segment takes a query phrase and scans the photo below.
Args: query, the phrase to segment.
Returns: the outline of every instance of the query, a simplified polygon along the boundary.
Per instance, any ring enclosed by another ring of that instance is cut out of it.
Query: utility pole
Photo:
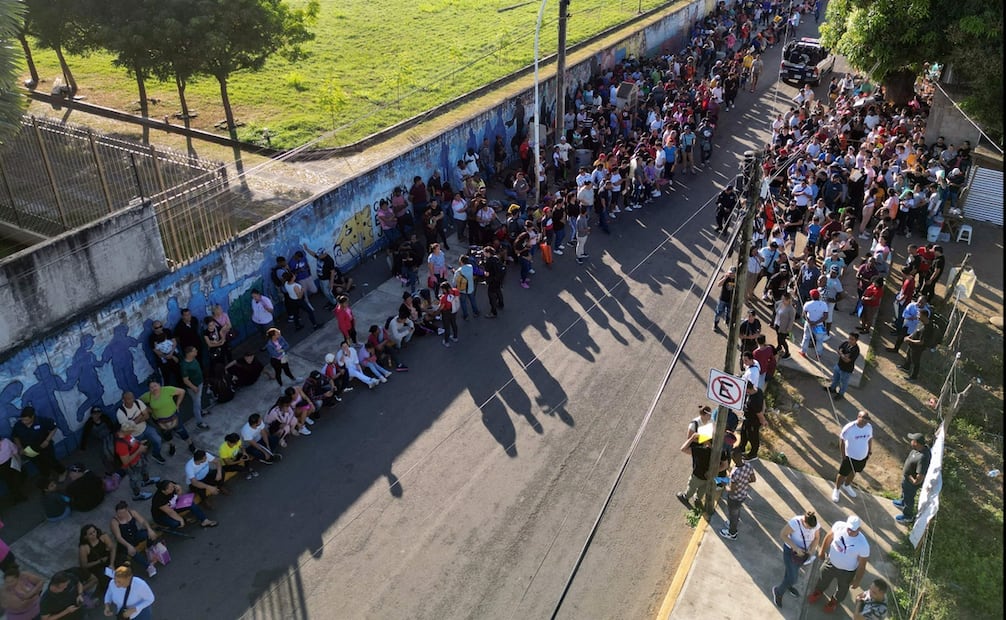
[[[759,204],[763,155],[763,151],[745,151],[742,167],[742,173],[745,185],[743,199],[744,215],[739,225],[740,245],[739,259],[745,261],[749,251],[752,234],[753,222]],[[748,274],[745,266],[738,270],[734,291],[731,302],[726,351],[723,372],[733,375],[738,340],[741,311]],[[709,467],[706,479],[706,499],[705,514],[712,514],[715,510],[715,478],[719,472],[720,456],[724,442],[729,409],[721,405],[718,409]]]
[[[566,40],[568,9],[570,0],[560,0],[559,5],[558,32],[558,43],[556,73],[556,104],[554,141],[558,144],[560,136],[564,135],[565,97],[565,85],[564,76],[566,69]]]

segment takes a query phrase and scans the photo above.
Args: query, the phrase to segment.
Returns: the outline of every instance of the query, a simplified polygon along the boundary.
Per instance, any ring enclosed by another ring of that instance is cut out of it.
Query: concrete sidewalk
[[[771,599],[771,588],[781,582],[784,571],[779,533],[790,518],[809,509],[816,510],[824,534],[834,522],[855,513],[863,520],[862,530],[871,546],[870,560],[861,586],[866,587],[878,576],[892,584],[896,572],[888,556],[905,532],[892,518],[900,512],[885,498],[869,495],[860,490],[855,501],[844,495],[838,505],[829,499],[833,483],[765,460],[754,462],[758,478],[742,511],[737,540],[727,540],[717,533],[726,526],[724,498],[709,522],[701,521],[678,570],[686,571],[674,580],[658,618],[689,620],[699,618],[733,620],[739,618],[757,619],[850,617],[854,598],[861,590],[852,590],[835,614],[823,613],[824,598],[812,606],[805,601],[819,574],[820,562],[802,569],[796,586],[801,594],[799,600],[786,593],[781,610]]]
[[[77,551],[80,528],[86,524],[94,524],[107,534],[114,506],[120,500],[125,500],[145,518],[150,519],[149,502],[133,502],[128,480],[124,480],[117,491],[107,495],[103,503],[90,513],[75,512],[65,519],[55,523],[43,522],[9,544],[21,566],[46,578],[57,572],[78,565]],[[383,325],[387,318],[398,311],[404,289],[397,278],[387,278],[389,270],[383,251],[365,265],[350,273],[358,285],[351,295],[351,306],[355,316],[359,341],[365,342],[370,324]],[[213,406],[207,419],[210,430],[198,430],[190,417],[185,423],[197,447],[216,454],[225,434],[238,431],[252,412],[265,413],[281,392],[276,383],[263,375],[254,385],[241,389],[230,402]],[[324,364],[324,355],[337,349],[342,339],[331,313],[323,310],[324,298],[317,294],[312,300],[319,322],[324,321],[323,328],[312,331],[309,325],[298,333],[277,314],[277,325],[291,343],[290,366],[295,375],[302,380],[311,370],[319,369]],[[149,475],[175,480],[185,486],[184,466],[190,455],[183,442],[176,440],[177,454],[169,458],[166,446],[162,451],[166,464],[149,463]],[[359,382],[353,381],[354,391],[344,395],[344,401],[331,410],[337,412],[353,405],[353,400],[367,393]],[[445,251],[449,265],[457,267],[462,248],[467,251],[467,244],[455,243],[452,236],[451,251]],[[19,511],[42,512],[34,494],[30,500],[17,507]],[[74,453],[66,462],[92,462],[91,454]],[[415,362],[417,356],[406,354],[402,357],[406,363]],[[375,389],[394,389],[394,374],[388,384]],[[242,480],[233,480],[231,486],[249,484]],[[210,529],[200,533],[207,538],[213,536]],[[259,360],[266,363],[266,354],[258,353]],[[293,441],[290,449],[296,450],[302,447]],[[459,316],[463,338],[465,327]],[[511,277],[509,283],[516,286],[516,279]],[[284,386],[293,384],[285,377]]]

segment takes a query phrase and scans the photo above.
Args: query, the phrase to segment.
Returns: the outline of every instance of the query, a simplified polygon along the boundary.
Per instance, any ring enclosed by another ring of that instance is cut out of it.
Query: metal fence
[[[22,120],[22,131],[0,149],[0,221],[7,227],[44,237],[54,236],[83,225],[128,206],[134,200],[149,200],[155,207],[167,255],[172,264],[182,263],[221,243],[231,236],[231,224],[206,203],[228,187],[226,166],[168,149],[134,142],[96,133],[89,129],[51,119],[25,115]]]

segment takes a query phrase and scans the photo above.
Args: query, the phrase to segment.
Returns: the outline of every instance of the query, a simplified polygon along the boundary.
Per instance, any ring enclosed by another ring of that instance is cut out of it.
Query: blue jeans
[[[148,421],[144,430],[145,431],[135,438],[141,441],[146,440],[150,442],[151,446],[151,453],[160,456],[161,452],[162,440],[161,434],[156,429],[152,421]]]
[[[916,497],[920,487],[913,484],[905,477],[902,482],[902,493],[901,500],[904,505],[902,511],[905,517],[910,518],[914,518],[916,510]]]
[[[780,595],[784,593],[797,582],[799,575],[800,564],[793,559],[793,550],[788,544],[782,544],[783,561],[785,569],[783,581],[775,588]]]
[[[808,345],[813,345],[815,351],[819,359],[822,352],[820,336],[814,335],[813,332],[813,328],[809,322],[805,322],[804,329],[801,345],[801,350],[806,354],[808,349]]]
[[[479,316],[480,312],[476,300],[476,293],[462,293],[460,297],[462,315],[464,319],[468,319],[469,305],[470,305],[472,314],[475,316]]]
[[[832,390],[839,386],[838,394],[844,395],[847,390],[852,374],[852,372],[848,372],[841,370],[837,364],[833,367],[833,377],[829,389]]]
[[[528,282],[530,275],[531,263],[530,259],[522,256],[521,255],[518,259],[520,266],[520,278],[521,282]]]
[[[161,526],[173,529],[179,529],[185,525],[163,513],[153,515],[154,522]],[[175,511],[184,518],[186,512],[191,513],[200,523],[206,520],[207,516],[198,505],[194,504],[191,507]]]
[[[557,249],[561,250],[563,241],[565,240],[566,234],[566,229],[564,226],[563,228],[555,231],[554,236],[553,249]]]
[[[333,306],[337,305],[336,298],[328,281],[319,278],[317,281],[317,285],[318,289],[322,292],[329,304]]]
[[[714,324],[718,325],[719,322],[722,318],[729,326],[730,318],[731,302],[722,300],[719,300],[716,307],[714,315]]]

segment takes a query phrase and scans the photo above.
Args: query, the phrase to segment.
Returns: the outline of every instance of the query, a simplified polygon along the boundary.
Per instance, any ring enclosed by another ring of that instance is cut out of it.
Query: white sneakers
[[[300,435],[307,436],[311,435],[313,433],[306,426],[302,426],[299,432]]]
[[[835,488],[832,492],[831,497],[832,501],[836,503],[840,502],[840,497],[839,490]]]
[[[153,577],[157,575],[157,570],[154,564],[150,563],[147,567],[147,572],[149,577]]]
[[[313,425],[315,424],[315,420],[309,417],[305,418],[306,425]]]
[[[847,484],[843,484],[841,488],[843,492],[844,492],[851,498],[857,498],[857,493],[851,486]]]

